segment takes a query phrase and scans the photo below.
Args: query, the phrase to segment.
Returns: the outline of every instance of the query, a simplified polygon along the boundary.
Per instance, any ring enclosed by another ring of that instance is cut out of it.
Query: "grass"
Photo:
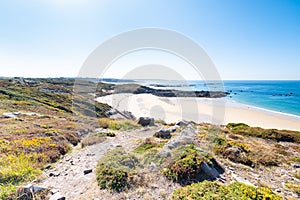
[[[291,191],[297,194],[298,195],[300,195],[300,184],[299,183],[295,184],[297,183],[293,183],[287,182],[289,183],[285,183],[285,186]]]
[[[147,152],[152,149],[153,151],[153,149],[162,148],[166,142],[166,141],[157,140],[155,141],[154,139],[148,138],[146,140],[135,149],[133,151],[134,153],[143,154]]]
[[[99,124],[101,128],[113,130],[130,130],[135,129],[140,127],[135,121],[131,120],[119,120],[108,118],[100,118],[99,120]]]
[[[223,200],[225,199],[236,200],[284,200],[281,196],[275,194],[268,188],[261,187],[257,188],[242,183],[234,182],[229,185],[225,185],[214,182],[206,181],[199,183],[195,183],[191,185],[175,190],[172,195],[170,199],[173,200],[188,200],[192,199],[211,200]]]
[[[36,168],[40,167],[38,162],[35,157],[36,156],[30,155],[19,154],[18,156],[10,155],[3,157],[0,160],[0,183],[9,185],[11,184],[15,185],[23,182],[33,180],[41,171]]]
[[[237,134],[251,136],[257,137],[265,139],[269,139],[274,140],[278,142],[291,142],[300,143],[300,132],[294,131],[283,130],[271,129],[265,129],[258,127],[251,127],[246,124],[240,123],[230,123],[225,127],[231,132]]]

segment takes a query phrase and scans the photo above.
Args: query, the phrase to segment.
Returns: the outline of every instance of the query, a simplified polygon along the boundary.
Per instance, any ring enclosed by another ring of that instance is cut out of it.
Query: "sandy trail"
[[[43,176],[43,180],[39,182],[39,186],[45,187],[51,189],[55,191],[59,191],[60,194],[67,199],[86,199],[81,196],[86,196],[86,192],[91,190],[91,184],[96,182],[95,168],[99,159],[108,151],[112,149],[116,148],[116,146],[122,146],[126,150],[132,150],[132,148],[136,147],[136,140],[140,139],[144,139],[152,136],[159,127],[152,127],[150,128],[143,128],[136,131],[122,132],[115,132],[117,136],[112,138],[108,138],[104,142],[91,146],[86,147],[82,149],[74,149],[72,153],[68,154],[61,160],[51,169],[44,171]],[[84,175],[84,171],[89,169],[93,169],[92,173]],[[97,185],[98,184],[94,184],[95,190],[99,189]]]

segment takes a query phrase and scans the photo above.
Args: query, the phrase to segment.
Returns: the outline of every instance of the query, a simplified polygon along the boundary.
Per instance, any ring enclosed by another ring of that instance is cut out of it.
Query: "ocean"
[[[300,116],[300,81],[278,81],[274,80],[270,81],[239,81],[234,80],[230,81],[223,81],[223,86],[224,90],[231,93],[226,97],[229,100],[248,105],[260,108],[278,112],[293,115]],[[167,89],[190,90],[219,90],[220,88],[215,86],[211,83],[206,83],[203,81],[176,81],[154,80],[138,80],[134,82],[136,82],[143,85],[152,87],[158,89]]]

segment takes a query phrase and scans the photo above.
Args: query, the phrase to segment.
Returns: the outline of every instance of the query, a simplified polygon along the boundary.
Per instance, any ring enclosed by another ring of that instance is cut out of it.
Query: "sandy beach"
[[[109,96],[98,97],[97,101],[104,103],[106,103],[120,111],[130,111],[135,117],[148,116],[153,117],[156,119],[161,119],[169,123],[176,122],[183,119],[198,122],[206,122],[216,124],[226,124],[232,122],[239,123],[237,122],[245,123],[251,126],[257,126],[265,128],[271,128],[293,130],[300,131],[300,117],[290,115],[271,111],[233,102],[224,98],[218,98],[214,99],[208,98],[175,98],[159,97],[149,94],[114,94]]]

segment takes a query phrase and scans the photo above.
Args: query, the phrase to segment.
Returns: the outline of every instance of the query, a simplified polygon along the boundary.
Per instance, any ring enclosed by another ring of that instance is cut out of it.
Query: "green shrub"
[[[119,192],[130,186],[129,182],[130,182],[129,178],[138,164],[138,160],[134,155],[130,154],[126,154],[121,148],[117,148],[117,149],[111,151],[107,153],[104,157],[100,159],[97,165],[96,171],[96,175],[99,187],[102,189],[108,189],[114,191]]]
[[[146,152],[148,150],[154,147],[155,147],[155,145],[151,143],[144,143],[142,144],[138,147],[136,149],[135,148],[133,152],[141,154]]]
[[[111,168],[113,167],[107,166],[103,166],[100,168],[98,168],[97,173],[97,179],[100,189],[108,189],[120,192],[127,186],[128,186],[128,172],[127,172],[123,169]]]
[[[21,182],[34,179],[40,172],[41,171],[34,166],[37,162],[35,158],[22,154],[18,155],[20,156],[11,155],[2,157],[0,160],[0,183],[8,183],[17,184]]]
[[[214,162],[216,164],[217,164],[214,159],[210,156],[209,155],[205,155],[201,152],[195,149],[193,145],[189,145],[185,147],[184,148],[182,154],[163,171],[163,174],[169,179],[178,182],[182,184],[188,184],[193,182],[197,182],[201,181],[205,179],[211,179],[204,173],[203,169],[203,165],[204,163],[208,164],[212,166]]]
[[[11,184],[4,184],[0,183],[0,198],[1,200],[12,199],[16,199],[13,197],[16,192],[16,190],[15,186],[14,186]]]
[[[151,150],[148,151],[144,154],[140,163],[140,165],[145,166],[149,166],[152,162],[156,164],[159,167],[165,166],[166,164],[166,158],[162,156],[161,155],[159,151],[155,149]]]
[[[136,148],[133,152],[137,153],[142,154],[151,149],[158,148],[162,148],[166,142],[167,141],[160,141],[160,140],[158,141],[154,140],[151,138],[147,138],[143,143]]]
[[[189,200],[193,199],[210,200],[222,200],[226,199],[235,200],[282,200],[284,199],[280,196],[275,194],[268,188],[262,187],[256,188],[252,186],[237,182],[231,183],[229,186],[208,181],[202,181],[204,182],[197,183],[175,190],[172,195],[170,199],[173,200]]]

